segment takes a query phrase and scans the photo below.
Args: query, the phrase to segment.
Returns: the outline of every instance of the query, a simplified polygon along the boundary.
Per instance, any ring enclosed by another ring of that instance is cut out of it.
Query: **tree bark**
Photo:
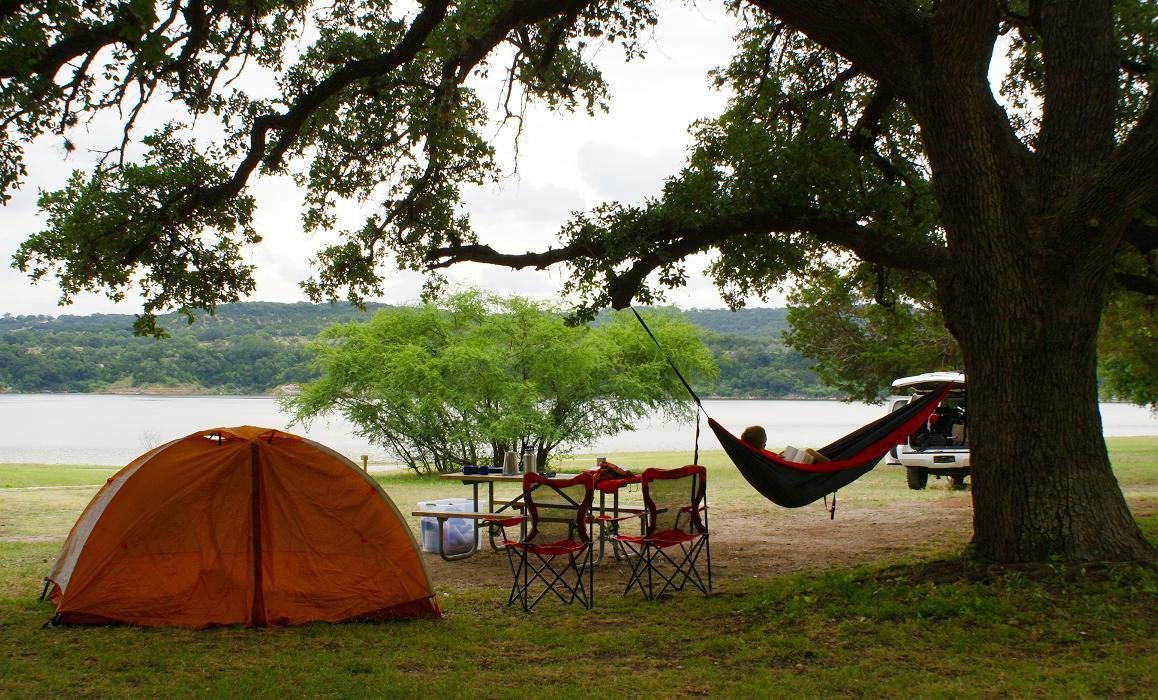
[[[1060,557],[1070,561],[1115,561],[1153,559],[1154,552],[1135,523],[1111,469],[1102,434],[1096,383],[1096,338],[1105,282],[1086,282],[1063,271],[1043,269],[1055,263],[995,255],[987,260],[973,260],[971,267],[989,268],[984,286],[962,284],[959,294],[944,299],[968,367],[968,410],[973,467],[974,545],[979,559],[1000,562],[1028,562]]]
[[[968,411],[973,470],[974,543],[979,559],[1002,562],[1033,562],[1059,557],[1072,561],[1154,559],[1155,552],[1134,521],[1111,469],[1102,434],[1096,383],[1096,338],[1116,241],[1123,232],[1085,211],[1063,211],[1061,205],[1112,152],[1113,84],[1112,53],[1105,50],[1112,17],[1106,0],[1094,11],[1084,8],[1081,19],[1052,17],[1046,64],[1051,69],[1041,150],[1031,153],[1018,142],[987,84],[984,71],[996,34],[995,17],[985,17],[985,4],[957,5],[960,11],[977,13],[974,22],[933,20],[928,30],[939,51],[930,53],[909,105],[921,125],[948,242],[949,261],[934,273],[947,324],[961,346],[968,375]]]

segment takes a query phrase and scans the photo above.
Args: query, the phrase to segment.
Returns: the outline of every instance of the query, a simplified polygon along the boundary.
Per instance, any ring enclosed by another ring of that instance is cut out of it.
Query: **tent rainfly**
[[[56,606],[55,622],[67,624],[123,623],[143,626],[199,628],[215,625],[271,626],[323,622],[439,617],[430,580],[409,527],[381,486],[350,460],[315,442],[281,431],[245,426],[201,431],[148,451],[110,478],[80,515],[47,579],[46,594]]]

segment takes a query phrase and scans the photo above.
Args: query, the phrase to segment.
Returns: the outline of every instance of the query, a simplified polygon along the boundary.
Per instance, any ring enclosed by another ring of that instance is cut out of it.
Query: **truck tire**
[[[965,481],[965,475],[959,476],[950,476],[951,490],[963,490],[967,488]]]
[[[909,489],[914,490],[921,490],[926,487],[928,479],[928,472],[921,468],[913,467],[908,467],[906,470],[906,479]]]

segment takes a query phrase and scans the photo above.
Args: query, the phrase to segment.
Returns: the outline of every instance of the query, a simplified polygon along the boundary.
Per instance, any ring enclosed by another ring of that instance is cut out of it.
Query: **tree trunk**
[[[1080,260],[1060,265],[1057,259],[1037,259],[1026,251],[1007,257],[990,248],[986,256],[966,261],[965,279],[978,280],[974,285],[963,280],[943,297],[966,359],[971,450],[973,463],[974,543],[979,559],[1000,562],[1027,562],[1059,557],[1069,561],[1134,560],[1154,558],[1154,552],[1133,519],[1111,469],[1102,434],[1096,383],[1096,336],[1104,292],[1103,277],[1079,274]]]
[[[921,126],[947,239],[948,260],[933,271],[948,326],[963,350],[967,375],[976,554],[980,559],[1001,562],[1041,562],[1056,556],[1072,561],[1153,559],[1155,553],[1132,518],[1111,468],[1103,439],[1096,384],[1096,337],[1114,250],[1122,230],[1073,204],[1068,197],[1082,188],[1088,173],[1111,155],[1116,66],[1110,1],[1047,4],[1042,10],[1046,95],[1040,139],[1031,151],[1016,136],[1003,109],[996,103],[985,77],[997,31],[995,5],[958,3],[929,24],[931,46],[909,103]]]

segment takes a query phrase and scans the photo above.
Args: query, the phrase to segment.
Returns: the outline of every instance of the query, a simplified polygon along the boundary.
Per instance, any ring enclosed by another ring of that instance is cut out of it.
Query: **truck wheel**
[[[908,467],[906,470],[906,478],[909,489],[914,490],[920,490],[926,487],[928,479],[928,472],[920,468]]]
[[[960,476],[950,476],[951,488],[953,490],[964,490],[967,486],[965,482],[965,476],[964,475]]]

